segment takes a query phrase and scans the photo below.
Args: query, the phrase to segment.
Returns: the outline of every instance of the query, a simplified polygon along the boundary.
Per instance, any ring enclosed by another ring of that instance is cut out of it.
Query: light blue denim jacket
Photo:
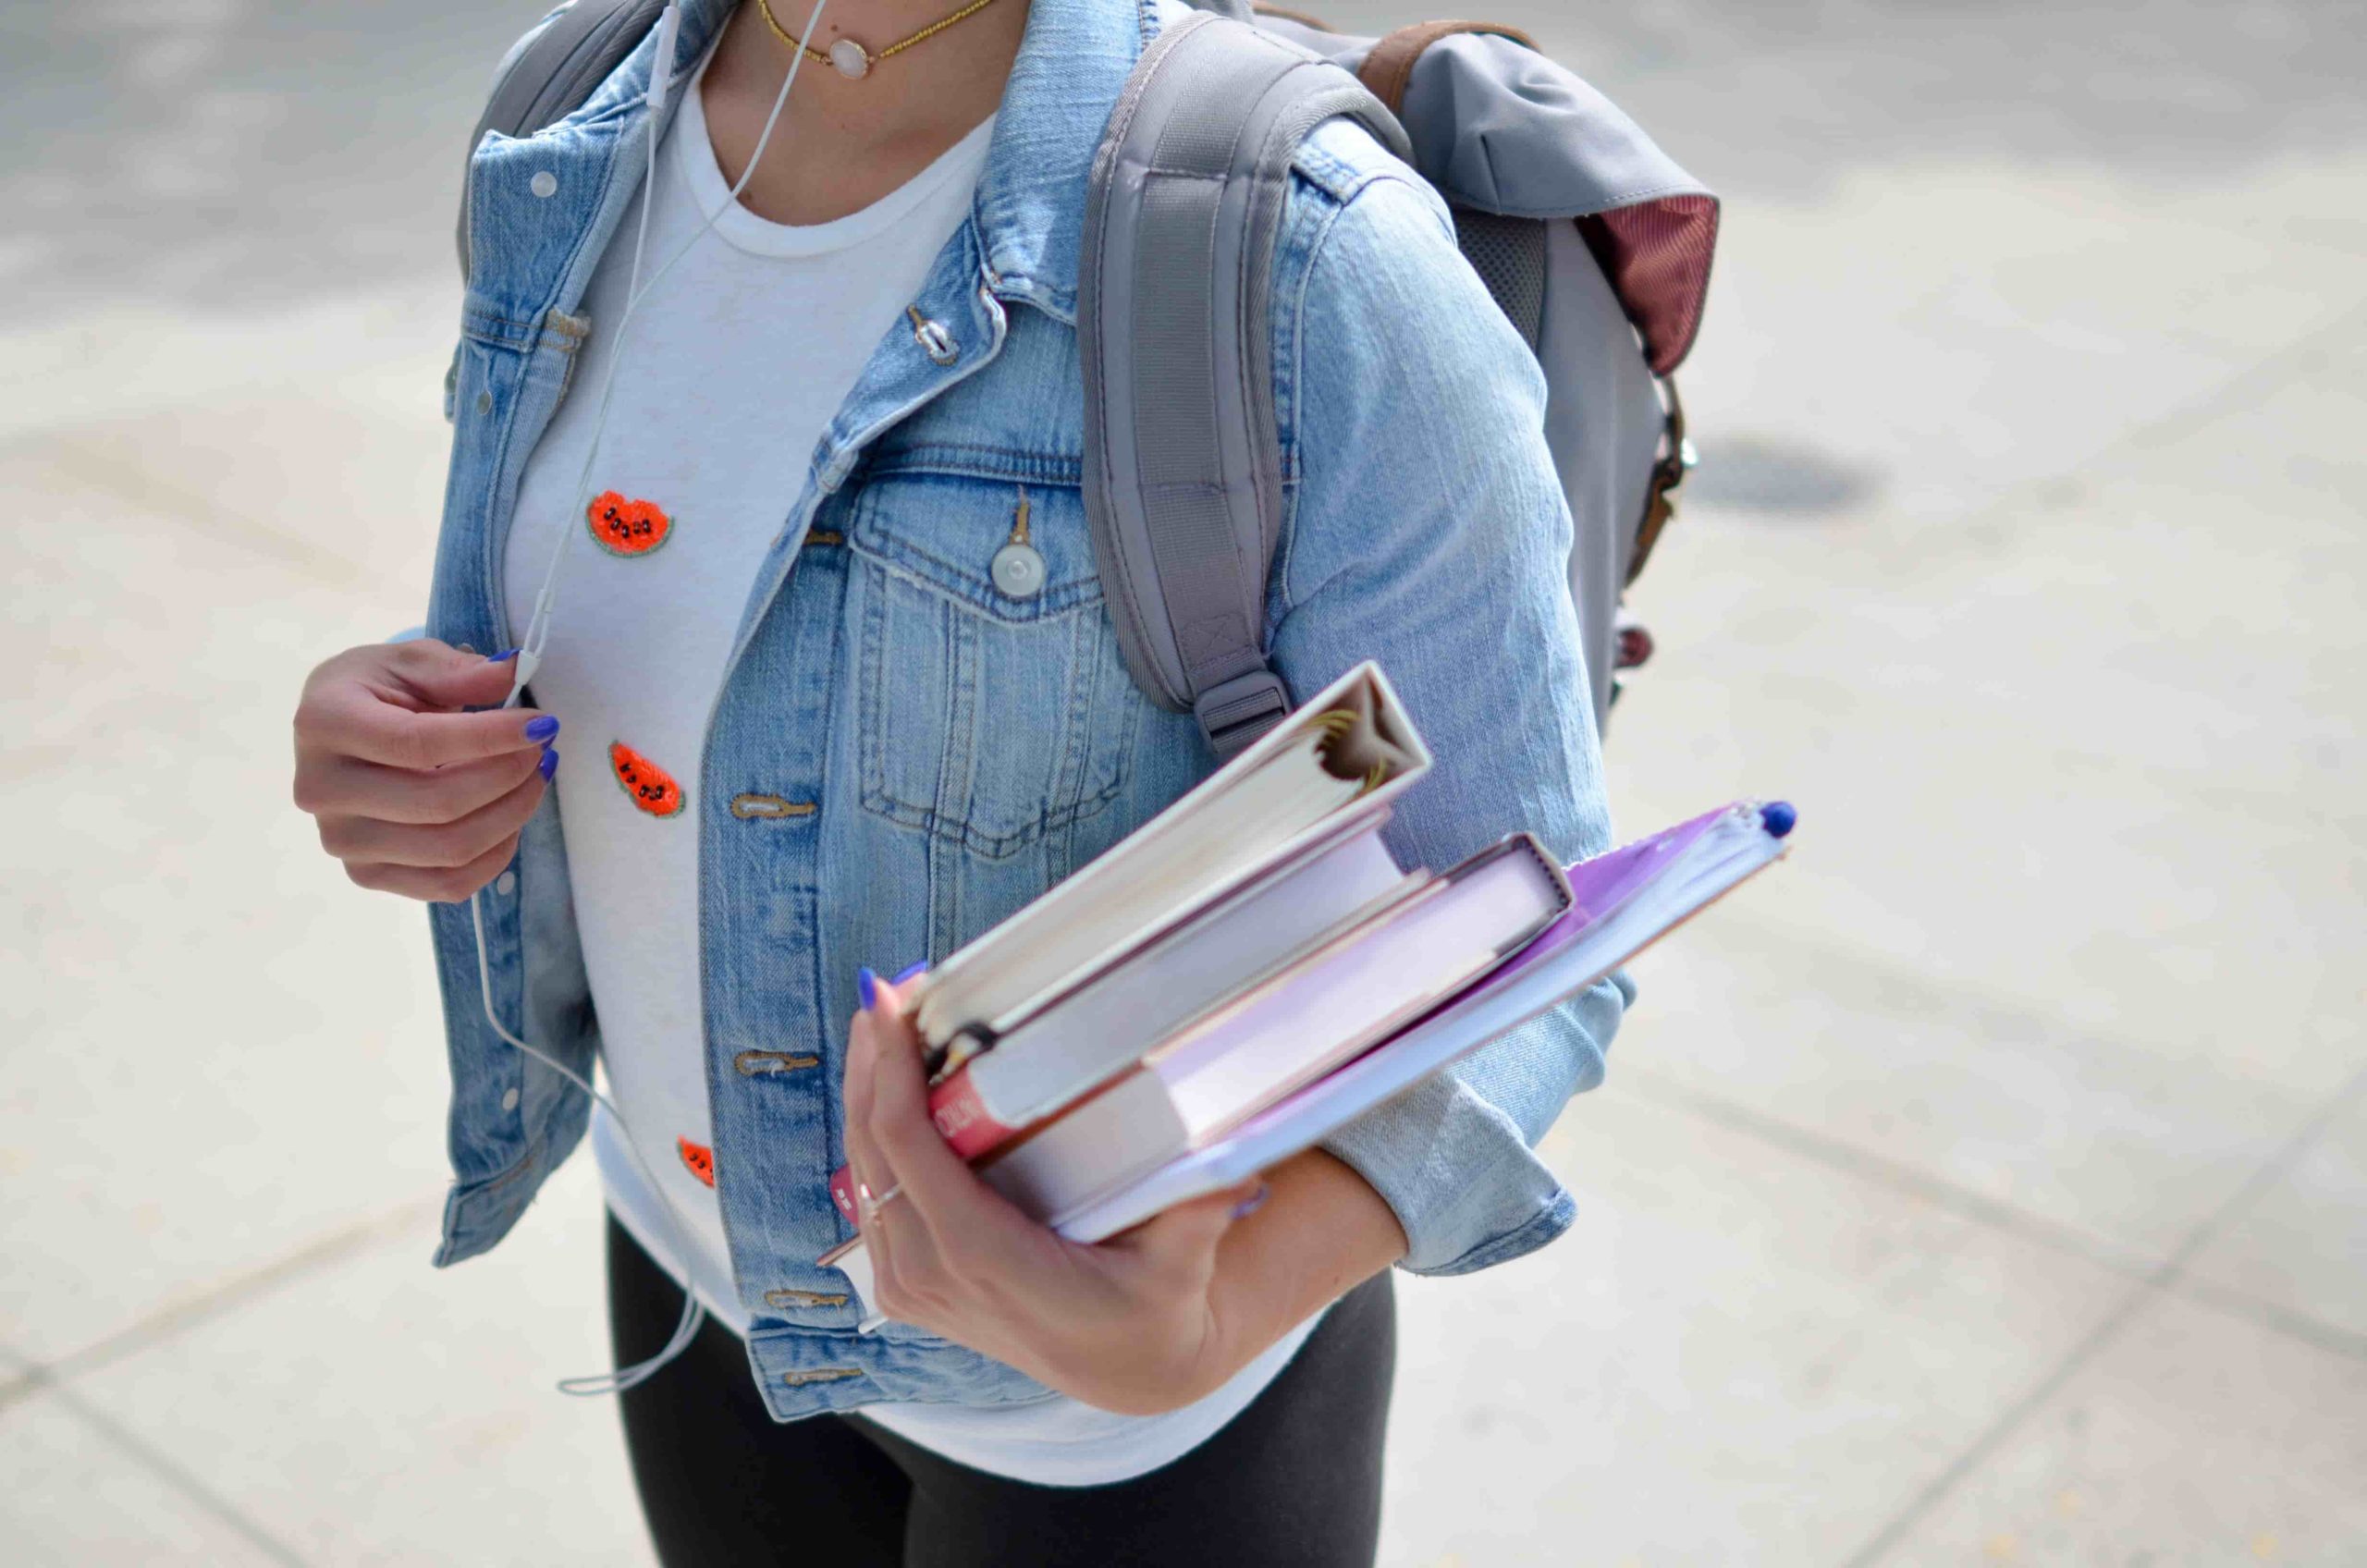
[[[812,455],[809,476],[750,591],[700,763],[700,909],[705,1046],[720,1204],[758,1381],[779,1419],[890,1400],[995,1404],[1049,1397],[1024,1374],[915,1329],[858,1337],[844,1278],[813,1260],[850,1234],[825,1188],[843,1155],[840,1074],[857,970],[942,957],[1111,846],[1212,769],[1192,717],[1159,710],[1130,683],[1103,603],[1080,495],[1083,402],[1073,326],[1085,175],[1109,110],[1146,40],[1179,14],[1150,0],[1036,0],[973,207],[912,305],[952,339],[933,357],[908,316],[884,323],[878,347]],[[1273,331],[1288,512],[1267,615],[1275,668],[1302,696],[1366,657],[1386,668],[1439,759],[1389,830],[1401,861],[1441,868],[1518,827],[1571,859],[1609,846],[1596,729],[1564,578],[1572,525],[1540,432],[1542,376],[1458,253],[1440,199],[1361,132],[1329,127],[1302,152],[1281,231]],[[448,406],[456,429],[427,629],[451,644],[509,647],[501,568],[521,469],[560,401],[591,323],[577,314],[601,252],[631,214],[654,124],[642,97],[655,45],[647,41],[580,112],[531,139],[485,138],[470,169],[472,269]],[[1573,1093],[1595,1084],[1627,993],[1610,983],[1347,1127],[1328,1145],[1390,1202],[1412,1243],[1405,1268],[1449,1275],[1521,1256],[1569,1226],[1574,1202],[1530,1148]],[[436,905],[432,917],[454,1084],[448,1143],[455,1171],[438,1263],[468,1257],[498,1243],[585,1131],[586,1098],[486,1026],[468,906]],[[554,796],[527,828],[515,864],[484,896],[492,998],[509,1027],[587,1075],[599,1045]],[[988,574],[1024,494],[1048,578],[1036,594],[1005,597]],[[684,49],[703,49],[730,12],[728,0],[684,0]],[[767,815],[749,796],[812,803],[810,815]],[[555,637],[597,635],[561,618]]]

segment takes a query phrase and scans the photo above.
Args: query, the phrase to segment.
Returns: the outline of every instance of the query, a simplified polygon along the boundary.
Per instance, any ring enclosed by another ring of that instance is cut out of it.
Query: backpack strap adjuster
[[[1202,691],[1194,701],[1193,712],[1219,762],[1229,761],[1272,729],[1293,707],[1285,684],[1271,669],[1261,667]]]

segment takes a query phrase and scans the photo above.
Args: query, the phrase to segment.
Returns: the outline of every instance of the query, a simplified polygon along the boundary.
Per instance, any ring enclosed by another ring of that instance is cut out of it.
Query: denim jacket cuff
[[[1453,1075],[1426,1080],[1340,1128],[1320,1146],[1353,1168],[1391,1206],[1409,1242],[1408,1251],[1398,1266],[1414,1274],[1441,1276],[1472,1272],[1525,1255],[1560,1235],[1575,1221],[1576,1202],[1534,1153],[1510,1117]]]
[[[448,1267],[490,1250],[508,1233],[539,1192],[548,1172],[541,1145],[531,1145],[516,1164],[490,1178],[472,1182],[456,1182],[448,1194],[441,1242],[432,1263],[438,1268]]]

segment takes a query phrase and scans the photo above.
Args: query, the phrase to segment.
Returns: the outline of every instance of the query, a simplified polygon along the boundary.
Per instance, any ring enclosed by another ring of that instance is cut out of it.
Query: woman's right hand
[[[489,659],[431,639],[350,648],[315,668],[306,681],[294,718],[294,803],[315,818],[324,850],[341,862],[356,885],[424,900],[462,901],[496,877],[514,854],[522,827],[539,805],[556,764],[557,718],[528,710],[495,708],[509,695],[515,668],[509,655]]]

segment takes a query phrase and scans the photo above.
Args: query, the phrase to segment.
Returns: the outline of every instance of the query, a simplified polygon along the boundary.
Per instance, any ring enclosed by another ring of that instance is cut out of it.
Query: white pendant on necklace
[[[858,80],[867,76],[872,65],[872,58],[863,45],[849,38],[841,38],[832,43],[827,54],[830,63],[840,75],[850,80]]]

